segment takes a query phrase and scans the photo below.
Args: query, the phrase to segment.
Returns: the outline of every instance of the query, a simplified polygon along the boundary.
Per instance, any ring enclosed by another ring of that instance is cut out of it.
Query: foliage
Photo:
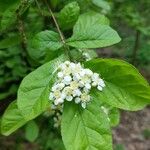
[[[57,78],[58,68],[60,64],[67,60],[74,62],[81,62],[84,66],[99,74],[105,82],[106,86],[101,92],[93,88],[90,94],[92,100],[88,105],[86,109],[83,109],[78,105],[72,102],[65,102],[63,108],[63,112],[58,112],[62,114],[61,127],[61,134],[64,145],[67,150],[112,150],[112,137],[111,128],[118,125],[120,117],[119,112],[120,109],[133,111],[142,109],[150,103],[150,87],[148,83],[134,66],[124,61],[116,59],[95,58],[98,56],[93,49],[106,47],[119,43],[121,39],[117,32],[110,26],[110,20],[103,14],[108,14],[111,10],[111,6],[109,2],[101,0],[84,0],[78,1],[67,0],[61,2],[57,0],[47,1],[40,1],[36,0],[26,1],[12,1],[7,5],[1,0],[0,3],[1,10],[0,27],[1,32],[0,37],[0,58],[1,66],[0,77],[1,89],[0,100],[4,101],[8,98],[14,98],[17,90],[17,99],[9,104],[2,117],[1,124],[1,134],[8,136],[22,126],[27,123],[25,130],[25,136],[27,140],[32,142],[38,137],[39,131],[39,127],[33,119],[46,112],[53,104],[48,100],[50,91]],[[126,8],[124,4],[124,7],[118,8],[120,12],[125,10],[125,14],[122,16],[127,23],[143,34],[147,34],[149,29],[144,27],[148,22],[141,19],[138,13],[134,13],[133,8]],[[59,145],[63,148],[60,138],[55,137],[54,133],[48,136],[56,142],[46,145],[49,149]],[[8,91],[8,84],[12,84],[11,85]],[[119,7],[120,3],[114,3]],[[54,117],[57,113],[49,116]],[[53,113],[52,108],[49,112]]]

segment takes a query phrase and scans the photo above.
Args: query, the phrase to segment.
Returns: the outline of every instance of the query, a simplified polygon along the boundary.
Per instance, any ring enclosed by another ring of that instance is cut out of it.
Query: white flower
[[[73,97],[71,96],[66,96],[66,100],[68,101],[72,101]]]
[[[85,86],[86,89],[90,90],[91,89],[91,85],[88,83],[86,83]]]
[[[91,83],[91,78],[85,75],[81,80],[84,84],[89,83]]]
[[[74,90],[78,88],[79,87],[79,83],[77,81],[73,81],[70,83],[70,87]]]
[[[51,101],[54,97],[54,94],[51,92],[50,91],[49,98]]]
[[[56,99],[57,99],[61,97],[61,92],[59,90],[55,90],[53,94]]]
[[[73,69],[75,69],[76,65],[75,64],[71,62],[70,64],[70,68]]]
[[[55,100],[54,103],[56,105],[60,104],[64,102],[64,100],[60,98],[59,98]]]
[[[73,97],[78,96],[82,95],[81,94],[81,91],[78,89],[77,89],[73,91]]]
[[[67,85],[70,84],[70,83],[72,80],[71,76],[67,75],[69,76],[65,76],[63,80],[63,83]]]
[[[62,92],[63,93],[68,96],[72,95],[72,91],[74,91],[68,86],[69,87],[65,87]]]
[[[58,86],[57,84],[53,86],[52,89],[53,93],[56,89],[57,91]]]
[[[60,83],[59,85],[58,83],[58,89],[62,90],[65,86],[65,84],[64,83]]]
[[[82,102],[81,105],[85,110],[86,107],[86,102]]]
[[[61,70],[67,69],[66,68],[66,64],[64,63],[60,65],[59,68]]]
[[[97,81],[99,78],[99,74],[95,73],[92,75],[92,79],[93,81]]]
[[[81,70],[79,74],[80,74],[81,77],[84,77],[86,73],[85,72],[84,70]]]
[[[92,76],[93,74],[93,72],[89,69],[85,69],[85,73],[89,76]]]
[[[63,72],[58,72],[58,78],[63,78],[64,75]]]
[[[75,97],[75,103],[78,104],[82,101],[81,100],[78,96],[76,99]]]
[[[97,86],[97,89],[100,91],[102,91],[102,87],[101,86]]]
[[[78,81],[82,78],[81,77],[78,73],[73,73],[73,80]]]
[[[98,87],[96,88],[100,91],[102,91],[105,86],[104,80],[100,78],[99,74],[95,73],[94,73],[89,69],[84,69],[81,65],[80,63],[76,64],[72,62],[66,61],[59,66],[57,75],[58,79],[54,84],[49,95],[49,99],[53,101],[55,106],[56,105],[63,104],[65,100],[68,101],[73,101],[77,104],[81,104],[81,105],[84,109],[90,101],[91,100],[90,95],[90,91],[92,87]]]
[[[86,93],[82,93],[81,96],[81,101],[84,102],[89,102],[90,100],[90,96]]]
[[[74,73],[80,73],[82,69],[82,67],[80,63],[76,64],[76,65],[74,69]]]
[[[105,87],[105,84],[103,80],[101,79],[99,79],[98,84],[99,85],[102,87]]]

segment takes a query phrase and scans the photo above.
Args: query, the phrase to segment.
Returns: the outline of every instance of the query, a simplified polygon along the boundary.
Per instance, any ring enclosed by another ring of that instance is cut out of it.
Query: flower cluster
[[[53,101],[55,105],[62,104],[63,104],[65,100],[70,101],[76,101],[74,102],[78,104],[80,103],[83,108],[86,108],[87,103],[90,101],[90,94],[89,94],[92,87],[97,87],[98,90],[102,91],[103,87],[105,87],[105,83],[104,82],[99,76],[99,74],[95,73],[93,73],[90,69],[86,69],[82,67],[80,63],[76,64],[72,62],[66,61],[59,66],[57,76],[58,76],[57,80],[52,87],[49,97],[50,100],[54,100]]]

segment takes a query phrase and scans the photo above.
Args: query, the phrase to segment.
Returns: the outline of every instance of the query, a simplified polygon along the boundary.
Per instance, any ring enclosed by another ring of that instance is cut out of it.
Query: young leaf
[[[62,118],[61,129],[62,136],[64,144],[67,150],[112,150],[112,146],[111,133],[108,120],[106,114],[101,110],[99,106],[96,102],[96,99],[92,99],[92,102],[88,104],[88,108],[84,109],[79,105],[70,102],[66,102],[64,106],[63,114]]]
[[[89,15],[89,13],[86,13],[80,16],[77,22],[74,27],[72,37],[67,40],[67,44],[70,46],[78,48],[97,48],[109,46],[119,42],[120,40],[120,38],[116,31],[112,29],[112,28],[108,26],[108,19],[102,15],[97,14],[95,13],[91,13],[91,11]]]
[[[32,72],[25,77],[21,83],[20,88],[19,86],[17,101],[18,107],[21,111],[24,117],[28,119],[33,119],[44,111],[45,111],[48,106],[50,105],[48,101],[50,89],[55,79],[55,74],[60,63],[66,59],[64,58],[66,57],[62,56],[56,59],[49,62],[36,69],[36,70]]]
[[[73,2],[68,4],[60,11],[60,13],[58,15],[58,21],[60,26],[63,30],[70,29],[73,27],[78,18],[80,11],[80,9],[77,2]]]
[[[107,1],[103,0],[92,0],[92,3],[99,7],[108,12],[108,10],[109,12],[111,8],[110,7],[109,3]]]
[[[103,91],[98,93],[96,89],[95,91],[99,100],[100,101],[107,103],[112,106],[115,107],[127,110],[138,110],[142,108],[146,105],[150,103],[150,87],[146,80],[145,80],[135,67],[121,60],[113,59],[96,59],[86,62],[85,61],[85,66],[89,68],[93,71],[99,73],[104,80],[106,84],[106,86],[103,90]]]
[[[28,52],[29,54],[32,59],[40,62],[44,62],[47,55],[53,55],[55,57],[56,52],[57,54],[56,50],[60,49],[62,46],[62,42],[61,42],[59,34],[53,31],[50,31],[46,30],[44,31],[43,31],[35,35],[35,36],[31,42],[30,47],[29,45]]]
[[[38,126],[35,121],[31,120],[33,121],[28,122],[27,126],[26,124],[25,132],[25,136],[27,140],[31,142],[35,141],[38,136],[39,132],[39,130]]]
[[[26,120],[25,120],[17,106],[17,104],[15,100],[14,102],[12,102],[6,110],[2,118],[1,123],[1,132],[2,134],[7,136],[22,126],[28,121]]]

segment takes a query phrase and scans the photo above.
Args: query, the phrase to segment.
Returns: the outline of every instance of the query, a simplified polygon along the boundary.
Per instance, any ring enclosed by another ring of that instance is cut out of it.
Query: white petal
[[[73,97],[71,96],[66,96],[66,100],[68,101],[72,101]]]
[[[61,94],[61,99],[65,99],[66,98],[66,94],[64,93]]]
[[[93,81],[92,86],[96,87],[94,86],[97,86],[97,84],[98,83],[94,82]]]
[[[58,104],[60,104],[64,102],[65,101],[61,98],[60,98],[58,99],[57,100]]]
[[[69,82],[72,80],[71,76],[65,76],[64,79],[64,81]]]
[[[54,102],[55,105],[58,105],[59,103],[56,99]]]
[[[92,79],[93,81],[97,81],[99,78],[99,74],[95,73],[92,75]]]
[[[94,75],[93,74],[93,72],[89,69],[85,69],[85,73],[90,76]]]
[[[102,87],[105,87],[105,84],[103,80],[101,79],[100,79],[98,84]]]
[[[81,94],[81,91],[78,89],[77,89],[73,91],[73,97],[78,96],[82,95]]]
[[[88,90],[85,86],[83,89],[83,90],[85,93],[89,93],[89,88]]]
[[[100,91],[102,91],[102,87],[101,86],[97,86],[97,89]]]
[[[91,85],[88,83],[86,83],[85,86],[85,88],[90,89],[91,89]]]
[[[59,86],[60,89],[63,89],[65,85],[64,83],[60,83]]]
[[[53,100],[54,96],[52,92],[50,92],[49,99],[49,100]]]
[[[85,71],[83,69],[80,73],[80,76],[83,77],[84,77],[85,73]]]
[[[80,103],[81,100],[78,96],[76,99],[75,97],[75,102],[76,104]]]
[[[52,87],[52,91],[58,90],[56,89],[58,88],[57,84]]]
[[[62,72],[58,72],[58,78],[62,78],[64,76]]]
[[[83,81],[79,81],[79,87],[84,87],[84,82]]]
[[[62,70],[66,69],[66,65],[64,63],[60,65],[59,68]]]
[[[75,63],[70,62],[72,63],[70,63],[70,68],[73,69],[75,69],[75,65],[76,67]]]
[[[85,109],[86,107],[86,103],[84,101],[82,104],[81,102],[81,106]]]
[[[73,74],[73,80],[78,81],[82,78],[81,77],[78,73],[74,73],[76,74]]]

